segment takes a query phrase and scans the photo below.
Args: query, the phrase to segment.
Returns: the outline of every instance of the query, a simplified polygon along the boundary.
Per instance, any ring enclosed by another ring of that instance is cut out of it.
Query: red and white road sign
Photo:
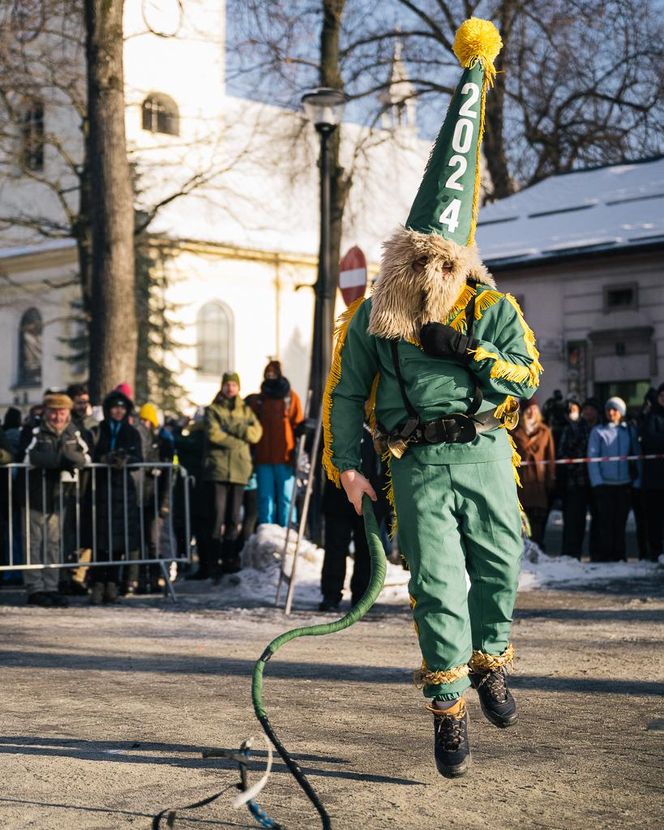
[[[358,299],[364,296],[367,282],[367,265],[364,253],[358,246],[353,246],[341,259],[340,266],[339,285],[344,302],[348,306]]]

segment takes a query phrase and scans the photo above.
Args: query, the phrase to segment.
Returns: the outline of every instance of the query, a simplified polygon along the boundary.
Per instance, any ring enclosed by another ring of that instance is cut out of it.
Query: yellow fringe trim
[[[532,387],[537,387],[539,383],[539,378],[543,371],[543,368],[539,360],[539,352],[536,345],[535,335],[526,322],[521,309],[516,299],[510,294],[505,294],[505,297],[515,310],[522,329],[527,352],[532,360],[529,369],[528,385]]]
[[[456,330],[462,333],[466,332],[466,323],[465,310],[468,303],[473,296],[477,296],[474,312],[474,318],[476,321],[481,319],[482,315],[491,307],[497,303],[504,295],[497,291],[488,289],[478,294],[476,290],[467,285],[463,290],[448,315],[446,323]]]
[[[480,346],[475,350],[469,350],[475,360],[479,362],[480,361],[486,359],[490,359],[496,361],[500,360],[498,354],[491,352],[487,350],[484,347]]]
[[[409,593],[409,602],[411,611],[414,611],[417,603],[416,599],[411,595]],[[413,626],[417,636],[419,637],[419,627],[414,618],[413,620]]]
[[[380,373],[377,373],[373,380],[369,397],[365,405],[365,414],[373,435],[375,434],[376,428],[376,400],[378,387],[380,380]]]
[[[514,383],[525,384],[530,387],[537,387],[543,368],[540,362],[534,334],[524,319],[523,314],[515,298],[509,294],[503,295],[516,311],[518,320],[521,326],[526,350],[532,362],[528,365],[515,364],[500,358],[498,354],[489,351],[480,346],[472,353],[475,360],[479,361],[491,358],[494,362],[489,375],[493,378],[506,380]]]
[[[450,309],[447,316],[447,320],[459,314],[464,311],[469,301],[476,295],[476,291],[469,285],[467,283],[461,291],[454,304]]]
[[[392,541],[396,537],[398,530],[398,519],[395,501],[393,478],[392,471],[392,454],[388,449],[381,458],[386,467],[386,483],[384,489],[387,499],[392,511],[392,522],[390,530],[389,537]]]
[[[479,320],[485,311],[497,303],[504,295],[498,291],[490,289],[480,292],[476,302],[474,315],[475,320]]]
[[[331,365],[324,390],[322,406],[323,419],[324,447],[322,457],[322,464],[329,480],[333,482],[336,486],[340,487],[339,471],[332,461],[332,445],[333,437],[331,427],[332,392],[341,380],[341,354],[346,338],[348,327],[354,315],[365,300],[360,297],[340,315],[335,331],[335,343]]]
[[[471,658],[468,664],[471,671],[492,671],[503,667],[509,670],[513,668],[513,662],[516,656],[515,650],[512,644],[509,644],[503,653],[499,655],[492,655],[482,651],[473,651]]]
[[[470,666],[466,665],[458,666],[448,670],[432,672],[428,670],[427,664],[423,660],[422,668],[413,674],[413,681],[417,688],[421,688],[426,685],[439,685],[451,683],[468,675]]]
[[[471,223],[467,245],[474,245],[479,209],[479,202],[481,186],[481,149],[485,127],[485,113],[487,88],[493,85],[493,80],[495,76],[495,70],[490,62],[491,74],[487,69],[487,65],[483,63],[485,70],[482,86],[479,129],[477,142],[476,161],[476,167],[471,216]]]
[[[518,452],[513,436],[508,431],[507,435],[512,451],[512,462],[515,481],[518,487],[522,487],[519,472],[521,457]]]

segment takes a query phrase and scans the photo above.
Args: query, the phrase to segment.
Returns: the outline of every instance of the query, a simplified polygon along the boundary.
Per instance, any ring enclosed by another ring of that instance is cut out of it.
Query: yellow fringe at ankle
[[[341,354],[345,341],[348,328],[353,317],[365,299],[360,297],[338,318],[335,334],[335,343],[331,366],[327,379],[322,401],[324,444],[322,463],[327,476],[336,486],[340,487],[339,471],[332,461],[332,447],[333,437],[331,427],[332,392],[341,380]]]
[[[503,667],[509,670],[513,668],[513,664],[516,654],[513,644],[509,644],[503,653],[499,655],[491,655],[482,651],[473,651],[471,658],[468,664],[470,671],[492,671]]]
[[[413,674],[413,681],[417,688],[421,688],[427,685],[437,685],[448,684],[467,676],[469,672],[469,665],[458,666],[448,670],[432,672],[428,670],[427,664],[423,660],[422,668]]]

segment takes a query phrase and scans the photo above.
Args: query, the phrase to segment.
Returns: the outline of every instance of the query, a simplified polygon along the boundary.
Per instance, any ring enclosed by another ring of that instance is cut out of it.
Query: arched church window
[[[19,328],[18,371],[18,382],[22,385],[41,385],[42,373],[42,334],[43,326],[40,312],[35,308],[30,308],[22,315]]]
[[[152,93],[142,102],[142,129],[155,133],[162,133],[172,135],[179,135],[179,111],[176,102],[168,96],[158,93]]]
[[[25,103],[20,116],[20,156],[19,160],[21,169],[27,171],[38,172],[44,170],[44,106],[42,101],[33,100]]]
[[[234,366],[233,344],[234,340],[234,327],[232,311],[227,305],[219,301],[213,301],[202,306],[198,313],[197,320],[197,360],[199,372],[219,376]]]

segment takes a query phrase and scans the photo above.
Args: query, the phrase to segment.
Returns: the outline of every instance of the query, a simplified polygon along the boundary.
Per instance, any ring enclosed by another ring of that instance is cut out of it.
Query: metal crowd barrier
[[[190,489],[192,480],[184,467],[163,462],[140,462],[117,467],[108,464],[92,463],[72,472],[47,470],[18,462],[0,466],[0,516],[2,555],[0,559],[0,572],[53,568],[125,567],[155,564],[160,566],[170,595],[174,598],[168,566],[172,563],[191,563]],[[31,523],[40,520],[42,540],[40,561],[32,561]],[[57,516],[58,557],[49,556],[49,524]],[[35,475],[41,477],[41,498],[37,504],[31,499],[30,484]],[[48,476],[59,475],[54,503],[48,504]],[[154,486],[151,496],[146,492],[148,481]],[[129,544],[132,537],[138,537],[138,547]],[[118,488],[123,494],[119,505]],[[131,475],[133,487],[128,483]],[[176,509],[178,522],[175,527]]]

